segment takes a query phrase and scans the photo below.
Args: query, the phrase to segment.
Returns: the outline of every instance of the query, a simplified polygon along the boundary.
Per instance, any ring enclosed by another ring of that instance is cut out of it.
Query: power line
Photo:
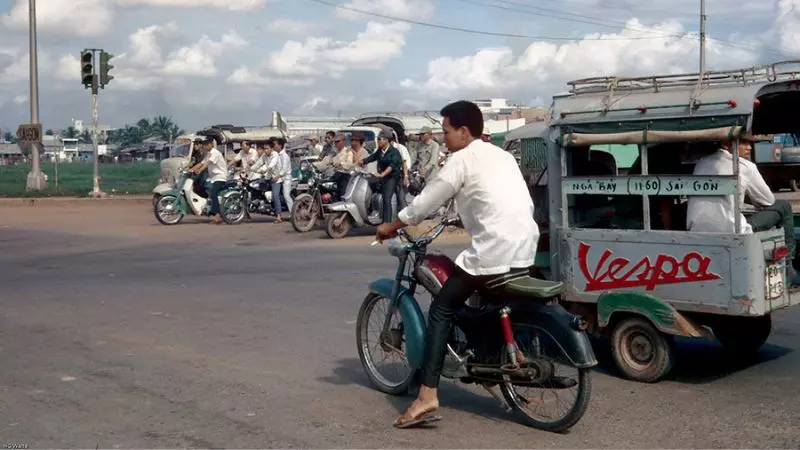
[[[572,22],[584,23],[617,29],[619,26],[632,31],[651,32],[653,36],[645,39],[652,39],[676,37],[684,38],[688,37],[688,33],[684,34],[670,34],[655,32],[642,28],[637,28],[631,27],[625,22],[602,19],[597,17],[578,14],[552,9],[534,6],[510,0],[494,0],[495,2],[521,6],[526,8],[582,18],[592,20],[583,20],[561,17],[557,17],[547,14],[524,10],[472,0],[458,0],[465,3],[504,10],[531,15]],[[751,51],[758,50],[755,48],[720,39],[715,39],[707,38],[720,44],[735,48]],[[760,50],[784,57],[791,56],[782,51],[765,45]],[[626,40],[622,39],[606,38],[605,40]],[[638,40],[643,38],[630,38],[633,40]]]
[[[663,39],[670,36],[651,36],[614,38],[566,37],[537,36],[476,30],[431,23],[391,16],[350,7],[324,0],[308,0],[321,4],[340,9],[359,13],[370,16],[432,28],[474,34],[499,37],[514,38],[547,41],[611,41],[648,40],[659,39]],[[670,37],[678,37],[682,38],[686,36],[675,35]]]

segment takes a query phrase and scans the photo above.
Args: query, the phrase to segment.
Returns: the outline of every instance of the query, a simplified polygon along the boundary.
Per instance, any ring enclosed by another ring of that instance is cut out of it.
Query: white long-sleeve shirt
[[[280,159],[276,151],[272,151],[266,158],[266,167],[264,171],[268,178],[280,177],[281,174]],[[280,183],[280,180],[276,181]]]
[[[292,178],[292,166],[291,159],[287,151],[285,149],[278,154],[280,161],[280,166],[281,170],[280,174],[282,181],[287,182],[291,182]]]
[[[465,229],[471,237],[471,245],[457,256],[455,263],[470,275],[491,275],[505,273],[512,269],[533,266],[540,232],[534,218],[534,206],[524,179],[514,157],[500,148],[477,139],[460,151],[452,153],[446,165],[441,168],[437,176],[430,179],[423,190],[398,216],[405,224],[417,225],[448,200],[455,197],[456,205]]]
[[[689,198],[687,214],[687,230],[702,232],[724,232],[733,233],[735,229],[734,195],[724,196],[693,196]],[[761,175],[754,163],[744,158],[739,158],[740,197],[742,204],[746,193],[756,206],[771,206],[775,201],[775,197]],[[733,156],[727,151],[720,149],[714,153],[698,160],[693,171],[693,175],[733,175]],[[741,222],[740,233],[753,233],[752,227],[741,214]]]

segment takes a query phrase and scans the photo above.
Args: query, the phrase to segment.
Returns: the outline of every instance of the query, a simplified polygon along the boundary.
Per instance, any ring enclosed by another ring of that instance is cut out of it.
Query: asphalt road
[[[369,233],[339,241],[326,240],[320,230],[302,235],[293,232],[288,224],[252,223],[235,227],[207,225],[196,221],[173,227],[157,226],[146,204],[96,205],[5,207],[0,222],[0,442],[32,448],[296,447],[611,448],[797,448],[800,444],[800,311],[778,313],[775,328],[757,363],[740,363],[726,357],[714,343],[683,343],[673,376],[655,385],[619,380],[601,343],[596,347],[602,363],[593,374],[594,388],[590,407],[583,420],[566,435],[537,431],[519,424],[482,390],[445,381],[442,386],[443,423],[430,430],[395,430],[389,424],[411,399],[385,396],[371,387],[357,358],[354,321],[369,280],[392,274],[394,261],[383,248],[371,248]],[[458,251],[459,236],[444,241],[447,253]]]

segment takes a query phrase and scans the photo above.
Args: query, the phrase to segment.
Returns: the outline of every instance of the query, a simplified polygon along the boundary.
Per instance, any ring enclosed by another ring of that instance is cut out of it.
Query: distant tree
[[[48,129],[45,131],[45,135],[50,136],[54,136],[55,133],[54,132],[52,129]]]
[[[6,143],[16,143],[17,139],[15,135],[10,132],[6,131],[3,135],[3,138]]]
[[[79,134],[75,127],[73,126],[68,126],[62,133],[62,137],[65,138],[78,138]]]

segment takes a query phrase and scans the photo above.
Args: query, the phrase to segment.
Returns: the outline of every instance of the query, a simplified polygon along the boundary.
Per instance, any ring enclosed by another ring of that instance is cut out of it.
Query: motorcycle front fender
[[[426,328],[425,318],[417,302],[409,291],[405,287],[401,286],[397,295],[399,300],[398,305],[403,325],[406,341],[406,356],[412,368],[417,369],[422,367],[424,355]],[[369,285],[370,292],[391,299],[394,285],[394,280],[390,279],[380,279],[372,282]]]
[[[540,345],[545,355],[558,359],[563,359],[565,363],[578,368],[589,368],[597,365],[597,361],[587,332],[577,329],[578,317],[570,313],[559,304],[548,305],[532,301],[529,299],[512,306],[511,318],[513,323],[522,324],[532,327],[538,332]]]
[[[326,206],[330,212],[347,212],[353,219],[357,227],[360,227],[364,225],[364,220],[360,215],[357,207],[354,203],[350,202],[335,202]]]
[[[153,194],[159,196],[174,192],[173,185],[169,183],[159,183],[152,191]]]

